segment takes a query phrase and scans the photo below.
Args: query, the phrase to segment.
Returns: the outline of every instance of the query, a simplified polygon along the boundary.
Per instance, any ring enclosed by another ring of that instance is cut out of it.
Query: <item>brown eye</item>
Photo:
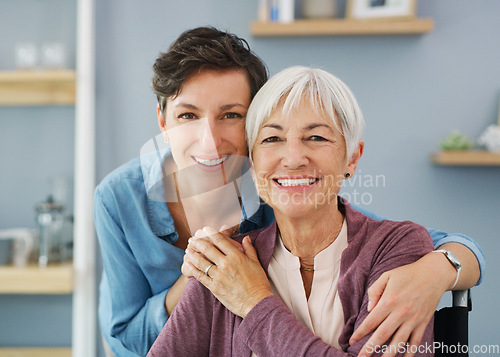
[[[229,112],[231,113],[226,113],[224,116],[225,119],[238,119],[244,117],[241,114],[233,112]]]
[[[309,140],[314,141],[328,141],[327,139],[321,136],[315,135],[314,135],[310,137]]]
[[[272,136],[267,138],[266,138],[261,142],[264,143],[270,143],[282,141],[281,140],[278,136]]]

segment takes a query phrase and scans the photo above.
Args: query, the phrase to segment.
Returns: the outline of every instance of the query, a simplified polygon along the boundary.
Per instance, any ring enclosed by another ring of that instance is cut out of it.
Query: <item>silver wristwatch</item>
[[[443,253],[448,260],[455,268],[457,272],[457,276],[453,285],[452,290],[456,285],[459,279],[461,269],[462,265],[459,260],[453,253],[448,250],[444,249],[440,249],[433,251],[436,252]]]

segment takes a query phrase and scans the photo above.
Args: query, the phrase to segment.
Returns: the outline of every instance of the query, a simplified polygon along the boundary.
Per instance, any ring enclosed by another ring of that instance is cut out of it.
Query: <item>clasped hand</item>
[[[195,237],[190,238],[182,267],[182,273],[187,276],[195,278],[213,293],[216,298],[228,309],[234,314],[244,318],[255,305],[266,297],[272,295],[269,280],[258,259],[257,254],[248,235],[244,238],[241,245],[228,236],[213,229],[207,227],[196,232]],[[208,274],[204,274],[209,265],[213,264],[208,270]]]

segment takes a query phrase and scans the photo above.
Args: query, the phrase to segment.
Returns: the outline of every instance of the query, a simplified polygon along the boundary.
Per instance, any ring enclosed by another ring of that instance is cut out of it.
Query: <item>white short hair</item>
[[[248,110],[246,118],[246,135],[250,156],[261,126],[273,113],[283,98],[283,113],[288,114],[304,100],[310,100],[312,108],[316,108],[318,114],[327,114],[337,126],[335,119],[336,112],[341,128],[339,129],[344,136],[347,155],[346,159],[350,159],[363,135],[364,123],[363,115],[355,98],[350,89],[338,78],[324,70],[300,66],[294,66],[281,71],[272,77],[258,92],[254,98]]]

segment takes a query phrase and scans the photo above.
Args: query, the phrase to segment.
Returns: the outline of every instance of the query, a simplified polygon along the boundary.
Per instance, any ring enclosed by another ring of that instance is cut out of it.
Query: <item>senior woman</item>
[[[279,73],[269,80],[256,95],[247,113],[246,130],[250,156],[253,162],[254,178],[260,197],[273,208],[276,219],[271,226],[251,232],[242,239],[243,252],[234,247],[224,236],[209,228],[204,228],[205,239],[191,238],[182,271],[193,276],[173,313],[149,352],[149,356],[206,356],[338,356],[357,355],[370,335],[354,343],[349,343],[352,334],[367,316],[369,300],[367,290],[384,272],[415,261],[433,249],[432,241],[426,229],[412,222],[375,221],[351,208],[348,202],[338,196],[341,182],[354,174],[364,147],[362,136],[364,121],[356,100],[347,86],[334,76],[322,70],[303,67],[292,67]],[[422,343],[433,344],[433,332],[431,323],[425,327]],[[372,346],[376,355],[383,349]]]

